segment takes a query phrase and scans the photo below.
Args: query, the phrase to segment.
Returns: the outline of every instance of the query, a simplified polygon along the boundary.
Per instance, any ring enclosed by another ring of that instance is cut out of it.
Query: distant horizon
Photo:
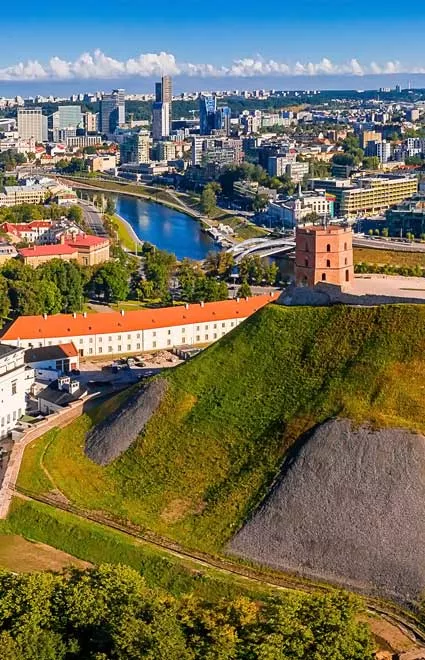
[[[227,78],[205,77],[173,76],[173,90],[174,94],[208,91],[271,89],[282,91],[318,90],[323,91],[376,91],[383,87],[395,88],[397,84],[403,89],[407,89],[410,83],[411,89],[425,89],[425,74],[382,74],[358,76],[353,75],[291,76],[225,77]],[[148,94],[154,92],[154,84],[161,76],[140,77],[60,80],[0,81],[0,96],[9,98],[19,96],[25,98],[39,96],[69,96],[73,94],[107,92],[115,88],[124,88],[127,94]]]

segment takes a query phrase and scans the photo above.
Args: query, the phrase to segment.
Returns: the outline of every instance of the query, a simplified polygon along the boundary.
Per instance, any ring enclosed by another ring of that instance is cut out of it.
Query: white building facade
[[[26,393],[30,388],[34,379],[34,373],[32,369],[27,369],[24,360],[24,351],[22,347],[18,347],[1,343],[0,346],[0,438],[6,437],[16,425],[21,416],[25,413],[26,405]]]
[[[81,357],[108,356],[168,349],[184,345],[192,346],[209,344],[221,338],[262,307],[274,299],[272,294],[243,299],[239,299],[203,304],[193,304],[179,307],[95,315],[80,314],[27,317],[19,317],[3,334],[1,341],[6,344],[16,343],[18,336],[21,348],[34,348],[73,343]]]

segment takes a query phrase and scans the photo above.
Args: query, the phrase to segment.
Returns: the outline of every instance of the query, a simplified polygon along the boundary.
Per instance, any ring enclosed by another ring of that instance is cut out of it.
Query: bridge
[[[294,251],[295,247],[295,239],[293,238],[286,237],[284,238],[273,239],[263,238],[249,239],[230,248],[226,251],[234,256],[236,263],[240,262],[243,258],[251,255],[256,256],[265,257],[283,253],[288,253]]]

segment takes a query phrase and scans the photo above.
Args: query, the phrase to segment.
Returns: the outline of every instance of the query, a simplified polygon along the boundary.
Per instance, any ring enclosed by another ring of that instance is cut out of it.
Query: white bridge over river
[[[255,256],[265,257],[283,253],[288,253],[295,250],[295,239],[291,237],[286,237],[284,238],[271,239],[269,238],[259,238],[249,239],[231,247],[226,251],[234,256],[236,263],[240,262],[245,257],[250,255]]]

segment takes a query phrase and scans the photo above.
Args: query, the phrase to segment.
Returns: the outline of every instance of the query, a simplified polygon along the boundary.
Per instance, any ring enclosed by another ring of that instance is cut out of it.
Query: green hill
[[[34,492],[58,491],[76,505],[130,521],[190,546],[214,552],[222,548],[265,494],[277,473],[285,453],[299,435],[325,419],[334,416],[349,417],[357,422],[369,420],[377,426],[398,426],[425,431],[424,383],[425,307],[404,305],[369,308],[362,307],[292,308],[270,305],[193,360],[167,374],[170,384],[164,400],[137,443],[110,466],[102,468],[89,461],[83,454],[85,434],[95,422],[112,410],[115,402],[110,402],[90,416],[85,415],[65,429],[52,431],[26,449],[18,485]]]

